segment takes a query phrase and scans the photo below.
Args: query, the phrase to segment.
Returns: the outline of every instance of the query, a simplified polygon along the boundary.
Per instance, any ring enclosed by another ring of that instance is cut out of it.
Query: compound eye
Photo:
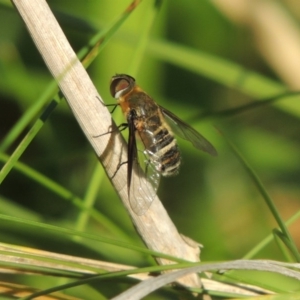
[[[112,77],[110,87],[110,92],[112,96],[113,97],[117,99],[122,96],[126,95],[133,88],[135,83],[134,78],[128,75],[117,75]]]
[[[123,79],[116,79],[111,82],[110,90],[111,94],[114,98],[118,98],[121,96],[126,94],[128,90],[129,84],[129,83],[127,80]]]

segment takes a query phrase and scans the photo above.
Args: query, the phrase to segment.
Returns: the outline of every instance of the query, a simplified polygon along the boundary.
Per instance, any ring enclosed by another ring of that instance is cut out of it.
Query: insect
[[[125,74],[117,74],[111,78],[110,89],[111,95],[118,100],[118,104],[121,108],[126,118],[127,122],[124,126],[129,128],[128,147],[127,176],[127,189],[131,207],[136,214],[141,215],[145,213],[148,209],[156,195],[156,193],[159,183],[160,175],[165,176],[172,176],[178,174],[181,161],[180,151],[175,138],[173,132],[182,138],[191,142],[194,147],[215,156],[217,153],[214,147],[199,133],[172,113],[159,105],[136,84],[134,78]],[[136,142],[137,138],[141,140],[145,148],[143,152],[146,158],[145,163],[145,172],[141,172],[139,166],[138,151]],[[140,173],[136,176],[132,176],[133,169]],[[145,181],[150,181],[153,188],[152,190]]]

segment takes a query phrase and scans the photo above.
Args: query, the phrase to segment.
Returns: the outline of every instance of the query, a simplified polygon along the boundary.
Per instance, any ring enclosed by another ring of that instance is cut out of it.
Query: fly
[[[139,215],[144,214],[147,210],[155,197],[159,183],[160,175],[165,176],[172,176],[178,174],[181,161],[181,157],[178,145],[173,133],[173,131],[182,138],[191,142],[196,149],[204,151],[213,156],[217,155],[215,148],[199,133],[172,113],[159,105],[136,84],[134,78],[125,74],[117,74],[111,78],[110,89],[111,95],[116,98],[126,118],[129,131],[128,144],[127,179],[127,187],[130,204],[134,212]],[[139,172],[138,151],[136,141],[137,138],[141,140],[145,148],[143,152],[146,156],[144,173],[138,174],[137,178],[132,176],[132,170],[135,169]],[[144,181],[150,181],[153,189],[146,190],[148,185]]]

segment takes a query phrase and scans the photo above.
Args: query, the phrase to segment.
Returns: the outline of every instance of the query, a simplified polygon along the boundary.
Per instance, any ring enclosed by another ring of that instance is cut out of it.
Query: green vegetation
[[[202,244],[201,262],[224,261],[243,259],[267,259],[285,262],[299,262],[300,156],[300,96],[295,82],[282,69],[288,63],[284,54],[274,67],[270,58],[273,54],[272,49],[265,53],[261,45],[269,36],[252,24],[235,22],[210,1],[142,1],[135,9],[124,12],[130,1],[77,1],[49,1],[49,5],[79,58],[83,60],[96,87],[106,104],[115,103],[109,92],[109,80],[115,73],[127,73],[135,77],[139,85],[159,103],[193,126],[213,144],[218,152],[218,158],[211,157],[194,149],[190,144],[178,139],[183,159],[181,171],[178,176],[161,180],[158,194],[179,232]],[[33,43],[20,16],[10,2],[2,0],[0,4],[0,161],[0,242],[58,253],[144,268],[141,272],[159,271],[151,255],[156,255],[145,248],[97,159],[65,101],[59,98],[57,87]],[[281,299],[287,299],[299,290],[299,282],[288,277],[246,270],[214,275],[220,281],[252,284],[282,294]],[[137,282],[122,277],[132,271],[124,271],[114,275],[106,273],[101,279],[93,278],[90,283],[66,289],[66,294],[83,299],[109,299]],[[71,283],[82,278],[68,269],[55,272],[60,277],[22,274],[0,275],[0,280],[41,289],[46,289]],[[292,7],[278,5],[277,9],[282,12],[294,30],[299,30],[298,22],[300,18],[291,13]],[[174,299],[180,292],[167,287],[152,294],[148,299]],[[60,263],[69,267],[81,268],[77,262],[67,263],[56,258],[42,257],[43,261]],[[45,108],[54,101],[56,105],[46,120],[42,118]],[[219,300],[239,295],[209,291]],[[112,116],[118,125],[125,121],[118,109]],[[25,268],[15,262],[4,262],[0,261],[0,266]],[[30,265],[32,271],[46,273],[48,268]],[[17,255],[0,248],[0,255]],[[24,259],[36,257],[32,254],[17,254]],[[89,268],[92,272],[103,273],[98,266]],[[262,33],[259,40],[256,29]],[[280,31],[277,42],[281,44]]]

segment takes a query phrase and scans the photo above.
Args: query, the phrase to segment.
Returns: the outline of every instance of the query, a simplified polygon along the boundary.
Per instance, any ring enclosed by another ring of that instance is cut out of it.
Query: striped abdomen
[[[164,176],[169,176],[176,175],[179,171],[181,159],[179,148],[171,130],[159,114],[155,114],[150,117],[146,119],[143,130],[139,132],[140,137],[145,146],[146,151],[150,158],[151,162],[160,173]]]

